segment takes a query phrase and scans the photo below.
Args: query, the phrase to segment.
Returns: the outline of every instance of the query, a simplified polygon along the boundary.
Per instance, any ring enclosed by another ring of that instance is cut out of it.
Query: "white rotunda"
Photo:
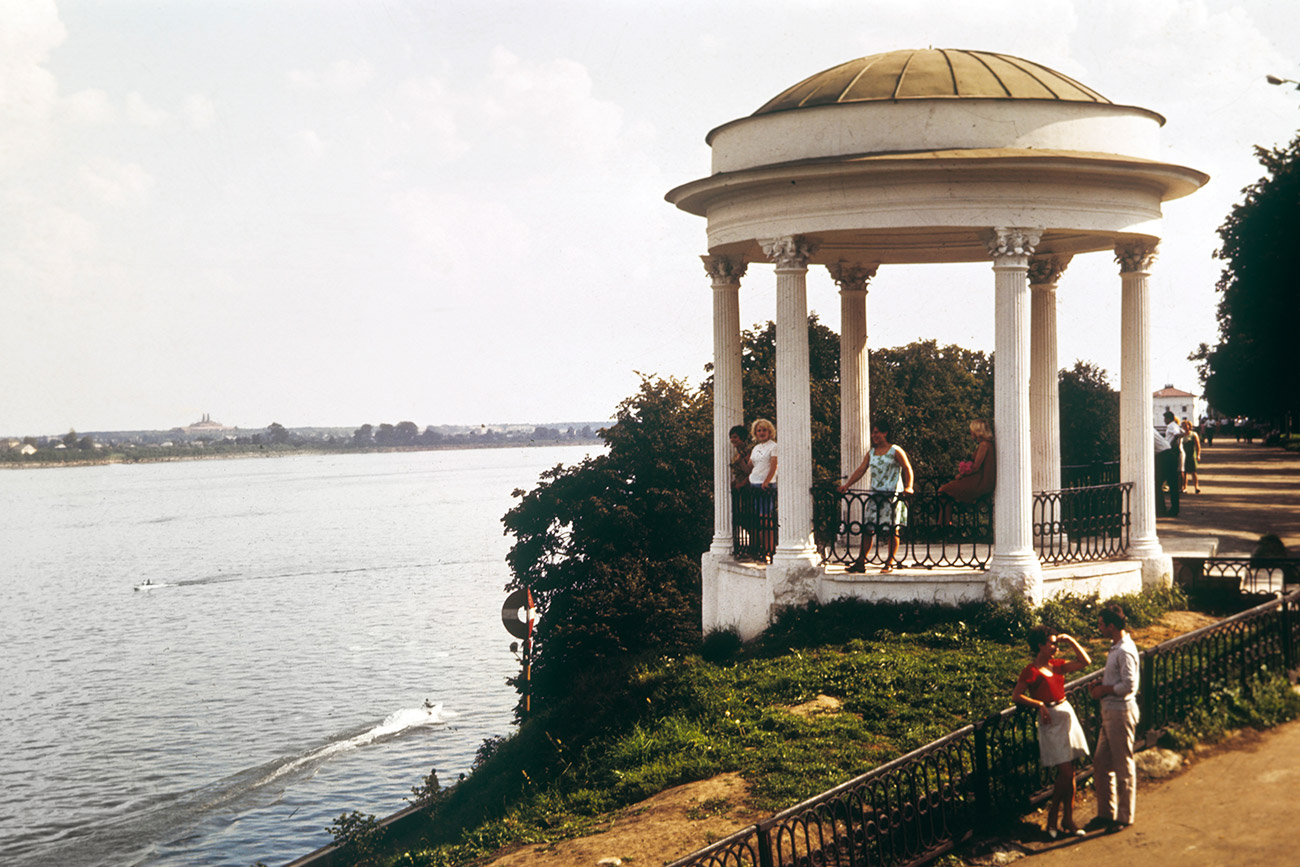
[[[1149,273],[1159,240],[1163,202],[1190,194],[1209,180],[1203,172],[1158,160],[1160,114],[1115,103],[1062,74],[1022,58],[980,51],[928,49],[896,51],[865,57],[825,70],[787,89],[752,114],[710,131],[712,173],[668,192],[667,201],[707,220],[707,255],[702,257],[713,288],[715,503],[713,544],[703,559],[703,628],[736,627],[745,638],[762,630],[779,607],[845,596],[948,602],[1020,596],[1035,604],[1060,592],[1125,592],[1170,579],[1170,563],[1156,535],[1155,486],[1150,411]],[[841,291],[841,460],[847,476],[868,450],[867,285],[882,265],[989,261],[995,289],[995,437],[998,477],[991,507],[990,554],[978,567],[901,568],[888,575],[852,574],[830,560],[814,534],[807,328],[806,274],[810,265],[826,266]],[[1118,481],[1124,497],[1122,545],[1092,545],[1107,556],[1060,557],[1053,554],[1070,533],[1094,532],[1058,519],[1073,508],[1061,490],[1057,395],[1056,287],[1073,256],[1101,252],[1115,256],[1119,274],[1114,292],[1121,307],[1121,456]],[[750,265],[771,262],[777,278],[777,406],[780,452],[775,548],[756,560],[738,557],[730,481],[728,429],[744,422],[738,287]]]

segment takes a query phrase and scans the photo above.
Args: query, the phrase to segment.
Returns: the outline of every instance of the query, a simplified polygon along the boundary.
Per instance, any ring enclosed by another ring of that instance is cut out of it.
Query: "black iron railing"
[[[991,556],[993,540],[992,499],[984,498],[971,505],[959,503],[944,495],[923,492],[909,495],[857,490],[840,493],[832,483],[823,483],[813,487],[814,538],[823,562],[840,564],[852,569],[883,565],[887,561],[893,539],[898,538],[894,564],[909,568],[933,568],[937,566],[983,568]]]
[[[1110,559],[1124,556],[1128,551],[1130,526],[1130,504],[1132,483],[1120,483],[1035,492],[1033,503],[1033,537],[1039,560],[1045,564],[1053,564]]]
[[[1050,796],[1053,773],[1039,764],[1033,713],[1024,708],[1008,708],[762,821],[672,863],[669,867],[818,867],[822,865],[880,865],[884,867],[917,867],[952,849],[990,821],[1020,815]],[[1140,733],[1146,735],[1183,719],[1198,702],[1225,685],[1241,685],[1263,670],[1290,671],[1300,662],[1300,591],[1163,644],[1141,654]],[[1066,692],[1092,744],[1096,741],[1100,710],[1085,690],[1102,675],[1096,671],[1067,685]],[[1088,760],[1075,764],[1081,778],[1091,772]]]
[[[1118,484],[1120,480],[1120,465],[1118,461],[1089,464],[1061,466],[1061,486],[1065,488],[1088,487],[1102,485]]]
[[[732,490],[732,519],[733,555],[737,560],[752,562],[769,562],[774,551],[777,537],[777,492],[775,487],[764,489],[747,486]]]
[[[1300,586],[1300,558],[1271,558],[1177,557],[1175,561],[1174,580],[1189,594],[1209,604],[1223,603],[1233,604],[1242,596],[1264,596],[1286,592],[1292,588]]]

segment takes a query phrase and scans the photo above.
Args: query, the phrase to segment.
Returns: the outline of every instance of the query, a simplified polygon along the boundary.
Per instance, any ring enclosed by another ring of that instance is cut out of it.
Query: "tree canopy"
[[[1215,255],[1226,263],[1216,287],[1220,295],[1217,316],[1220,340],[1215,347],[1202,344],[1190,358],[1200,362],[1199,371],[1209,404],[1223,413],[1277,421],[1300,414],[1300,368],[1293,351],[1293,336],[1300,325],[1300,291],[1294,278],[1290,252],[1300,234],[1300,135],[1283,149],[1254,148],[1267,174],[1243,191],[1246,197],[1234,207],[1219,230],[1222,245]]]
[[[1060,370],[1059,377],[1060,442],[1062,465],[1085,465],[1119,460],[1120,440],[1119,417],[1119,394],[1108,383],[1106,371],[1089,362],[1077,360],[1073,368]]]

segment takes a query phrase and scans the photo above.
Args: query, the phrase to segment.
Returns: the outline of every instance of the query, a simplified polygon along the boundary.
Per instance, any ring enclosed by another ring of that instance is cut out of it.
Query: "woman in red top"
[[[1057,767],[1057,773],[1047,820],[1047,834],[1054,840],[1061,831],[1070,835],[1083,835],[1083,831],[1076,826],[1073,819],[1075,788],[1072,760],[1089,755],[1089,751],[1084,733],[1070,704],[1064,697],[1065,675],[1085,669],[1091,662],[1088,652],[1069,634],[1054,634],[1045,626],[1036,626],[1028,632],[1028,642],[1034,657],[1033,662],[1022,670],[1012,694],[1012,702],[1038,708],[1038,735],[1040,747],[1040,760],[1045,767]],[[1060,643],[1070,644],[1075,659],[1068,660],[1055,656]],[[1057,827],[1058,808],[1062,808],[1061,825]]]

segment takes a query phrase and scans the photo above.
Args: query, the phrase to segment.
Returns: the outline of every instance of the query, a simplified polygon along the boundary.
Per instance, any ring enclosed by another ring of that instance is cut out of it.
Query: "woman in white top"
[[[755,443],[748,458],[750,469],[749,482],[754,495],[753,502],[758,521],[758,540],[764,553],[769,556],[774,552],[776,539],[775,524],[775,508],[778,459],[777,454],[776,429],[772,422],[766,419],[758,419],[752,425],[751,434]]]

